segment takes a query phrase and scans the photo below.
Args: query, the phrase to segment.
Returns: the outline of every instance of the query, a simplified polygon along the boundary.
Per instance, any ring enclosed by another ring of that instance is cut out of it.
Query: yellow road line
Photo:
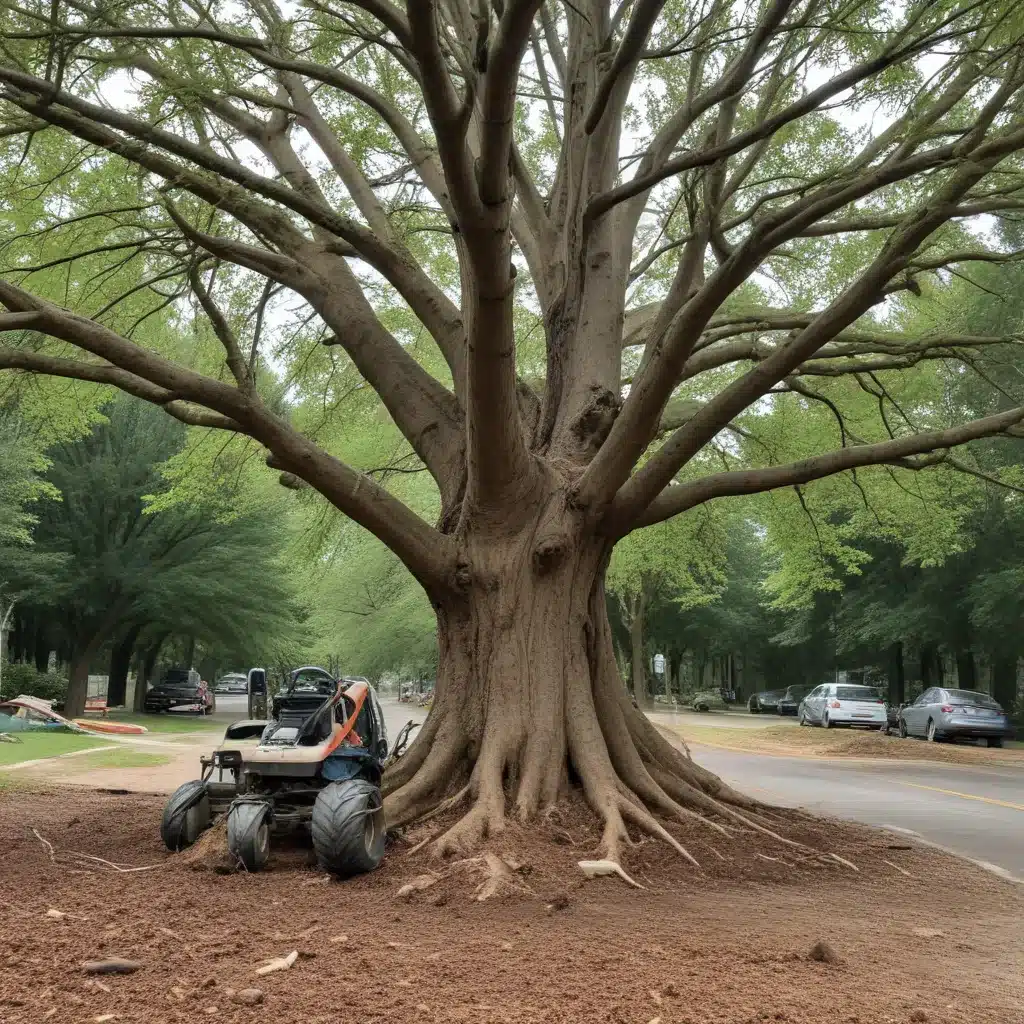
[[[1010,802],[988,797],[972,794],[968,794],[936,787],[894,780],[905,786],[937,792],[947,795],[968,799],[1017,810],[1024,811],[1024,805],[1017,804]]]

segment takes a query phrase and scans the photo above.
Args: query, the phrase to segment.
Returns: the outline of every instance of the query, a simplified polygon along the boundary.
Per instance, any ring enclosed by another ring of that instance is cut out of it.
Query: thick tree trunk
[[[91,644],[79,648],[77,646],[70,659],[68,677],[68,688],[64,704],[64,715],[68,718],[82,717],[85,711],[85,705],[88,693],[88,679],[91,660],[95,652]]]
[[[107,691],[107,702],[109,707],[119,707],[125,704],[127,680],[132,656],[137,639],[141,630],[140,626],[133,626],[117,645],[112,649],[109,669]]]
[[[722,837],[725,820],[766,831],[736,810],[756,807],[672,746],[631,702],[617,670],[603,584],[609,542],[575,535],[565,521],[547,522],[542,514],[540,523],[526,523],[511,537],[499,530],[466,539],[459,569],[461,591],[436,599],[440,656],[435,701],[427,721],[404,758],[384,777],[388,823],[397,828],[439,808],[466,807],[465,814],[433,844],[440,855],[466,850],[502,829],[507,811],[526,821],[553,805],[572,786],[578,786],[603,825],[602,853],[617,860],[629,823],[662,839],[689,856],[653,815],[690,823],[697,817]]]

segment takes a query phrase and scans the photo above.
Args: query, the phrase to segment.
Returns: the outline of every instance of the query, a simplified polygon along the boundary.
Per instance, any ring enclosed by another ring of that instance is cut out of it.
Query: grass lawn
[[[24,732],[19,734],[22,743],[0,743],[0,766],[9,765],[40,758],[46,758],[104,745],[109,741],[99,737],[86,737],[72,733],[50,732]]]
[[[75,771],[85,771],[94,769],[117,768],[137,768],[154,767],[170,763],[171,757],[161,754],[154,754],[141,751],[128,747],[123,747],[118,749],[98,751],[75,759],[74,764]]]
[[[143,725],[152,733],[168,733],[223,732],[225,728],[224,722],[189,714],[143,714],[115,711],[108,714],[105,720]],[[85,719],[101,721],[105,719],[100,716],[88,715]]]

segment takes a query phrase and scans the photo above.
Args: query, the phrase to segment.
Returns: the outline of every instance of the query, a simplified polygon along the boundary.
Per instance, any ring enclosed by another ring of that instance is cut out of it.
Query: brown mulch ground
[[[659,843],[645,842],[632,850],[625,866],[646,889],[633,891],[614,879],[583,882],[574,861],[592,855],[592,823],[572,805],[534,833],[511,828],[491,848],[517,865],[509,895],[476,903],[477,864],[453,866],[443,880],[407,900],[395,896],[400,885],[435,866],[426,855],[405,856],[399,843],[378,873],[346,882],[329,881],[310,865],[310,852],[299,842],[279,844],[268,873],[253,875],[197,870],[162,850],[157,829],[163,798],[72,790],[33,791],[21,788],[0,793],[0,1021],[115,1022],[201,1021],[360,1024],[415,1022],[594,1022],[598,1024],[753,1024],[772,1020],[800,1024],[983,1024],[1024,1024],[1024,889],[945,856],[868,829],[793,816],[779,825],[788,837],[841,853],[861,870],[825,864],[763,837],[710,842],[707,830],[678,833],[706,870],[700,875]],[[161,869],[124,875],[101,866],[83,872],[62,862],[71,849],[131,865],[162,864]],[[89,981],[81,962],[111,955],[142,961],[138,973]],[[292,969],[257,979],[254,968],[295,949],[300,957]],[[830,942],[841,958],[837,965],[814,961],[807,954],[818,940]],[[263,991],[261,1005],[239,1005],[231,994],[253,986]],[[34,827],[55,845],[57,864],[30,830]]]

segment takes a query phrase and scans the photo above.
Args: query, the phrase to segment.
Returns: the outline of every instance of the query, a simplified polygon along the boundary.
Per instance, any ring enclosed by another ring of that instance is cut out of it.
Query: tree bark
[[[124,706],[126,695],[127,678],[135,645],[141,630],[141,626],[133,626],[113,649],[111,653],[107,690],[107,704],[111,707],[119,707]]]
[[[95,652],[92,644],[77,647],[72,654],[69,665],[68,680],[68,687],[64,704],[64,715],[68,718],[80,717],[84,715],[88,689],[88,679],[91,660]]]
[[[644,715],[633,707],[617,669],[604,589],[604,573],[610,551],[609,540],[584,533],[558,493],[511,535],[497,527],[465,537],[460,579],[437,604],[439,669],[432,713],[407,753],[384,777],[385,806],[390,826],[401,827],[440,807],[468,806],[464,815],[432,844],[439,855],[464,852],[503,829],[507,808],[526,821],[551,807],[576,782],[603,825],[601,854],[617,860],[630,823],[690,856],[653,816],[691,822],[696,814],[722,836],[721,821],[745,820],[738,809],[755,807],[670,745]]]
[[[905,677],[903,644],[900,640],[890,646],[889,699],[890,703],[897,706],[905,701]]]

